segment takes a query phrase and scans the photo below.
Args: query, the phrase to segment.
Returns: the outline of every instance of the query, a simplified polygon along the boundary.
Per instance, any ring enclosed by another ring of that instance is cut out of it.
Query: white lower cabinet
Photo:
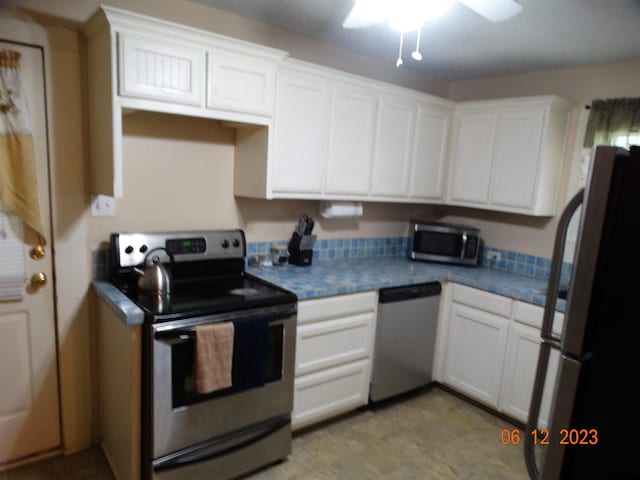
[[[292,419],[293,428],[298,429],[367,404],[377,305],[377,292],[367,292],[299,302],[296,347],[294,394],[294,408]]]
[[[540,327],[542,323],[543,308],[476,289],[454,284],[445,286],[444,304],[441,308],[440,328],[444,333],[439,337],[438,356],[437,362],[442,366],[436,369],[436,378],[452,388],[493,408],[521,422],[527,422],[537,365],[540,345]],[[546,377],[538,425],[541,429],[548,427],[553,393],[559,362],[559,352],[552,350]],[[556,335],[560,333],[564,315],[556,312],[553,331]]]
[[[448,385],[483,403],[497,408],[504,359],[507,341],[507,336],[510,319],[454,302],[450,309],[449,327],[444,374],[444,382]]]

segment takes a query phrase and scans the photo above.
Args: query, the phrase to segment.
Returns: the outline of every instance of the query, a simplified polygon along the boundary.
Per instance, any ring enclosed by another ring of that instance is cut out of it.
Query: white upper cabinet
[[[194,44],[170,42],[160,36],[144,35],[127,32],[118,32],[119,50],[119,62],[118,69],[119,75],[120,95],[200,106],[203,100],[203,93],[205,57],[205,50]]]
[[[452,103],[412,91],[299,61],[287,59],[280,64],[276,77],[276,97],[274,111],[274,126],[268,137],[271,141],[267,162],[238,153],[253,149],[254,136],[237,137],[235,165],[234,190],[235,195],[259,198],[299,198],[337,200],[387,201],[429,203],[442,200],[446,152]]]
[[[208,70],[207,93],[207,108],[243,112],[253,114],[269,116],[273,114],[275,87],[276,63],[255,57],[234,53],[221,49],[209,49],[207,53]]]
[[[420,104],[418,109],[414,140],[414,149],[410,183],[410,198],[437,201],[442,200],[445,174],[446,170],[446,161],[448,134],[451,114],[449,110],[434,107],[430,105]]]
[[[325,193],[349,196],[366,196],[369,192],[376,115],[377,111],[377,97],[365,90],[344,84],[338,84],[334,87],[331,103],[331,112],[328,143],[328,154],[326,172]]]
[[[409,99],[387,95],[381,96],[378,112],[371,187],[371,196],[392,197],[408,197],[409,172],[413,147],[414,130],[416,111],[416,104]]]
[[[554,215],[560,174],[565,152],[566,135],[572,106],[558,97],[547,96],[461,103],[456,106],[455,123],[450,160],[448,203],[533,215],[548,216]]]
[[[330,89],[325,79],[289,70],[281,70],[278,75],[274,135],[271,163],[271,189],[275,196],[280,193],[294,195],[281,195],[285,197],[296,197],[300,194],[321,194],[323,189],[324,169],[327,153],[327,144],[329,121]]]
[[[534,199],[535,187],[539,164],[542,134],[545,112],[543,106],[503,111],[500,115],[495,145],[493,182],[490,201],[491,205],[528,209],[532,209]]]
[[[450,188],[449,201],[485,205],[488,201],[497,117],[495,113],[456,112],[456,133],[454,139],[450,180]]]
[[[241,124],[270,126],[275,88],[275,71],[285,52],[106,6],[101,6],[86,24],[89,101],[92,192],[118,197],[123,196],[122,135],[122,115],[124,111],[141,110],[223,120]]]

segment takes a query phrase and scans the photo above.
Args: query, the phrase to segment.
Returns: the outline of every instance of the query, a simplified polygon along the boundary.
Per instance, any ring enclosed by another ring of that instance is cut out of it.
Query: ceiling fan
[[[455,1],[458,1],[485,18],[492,22],[502,22],[516,15],[522,10],[522,6],[514,0],[357,0],[353,8],[343,22],[343,27],[347,29],[365,28],[375,24],[387,22],[390,27],[400,32],[400,52],[396,64],[397,68],[403,63],[402,58],[403,37],[405,32],[418,31],[416,50],[412,54],[412,59],[421,60],[422,56],[419,51],[420,32],[424,23],[445,13]]]

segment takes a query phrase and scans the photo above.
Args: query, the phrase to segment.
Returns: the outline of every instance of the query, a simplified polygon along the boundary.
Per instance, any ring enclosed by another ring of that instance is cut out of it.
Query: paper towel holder
[[[319,207],[319,213],[324,218],[357,218],[363,216],[363,206],[361,202],[343,201],[321,201]]]

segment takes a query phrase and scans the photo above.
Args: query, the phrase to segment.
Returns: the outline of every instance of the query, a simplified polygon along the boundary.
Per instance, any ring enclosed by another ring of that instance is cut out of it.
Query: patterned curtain
[[[625,147],[632,144],[637,144],[640,137],[640,98],[616,98],[618,99],[597,100],[593,101],[588,121],[584,144],[585,148],[597,145],[615,145]]]
[[[40,244],[44,245],[46,241],[41,225],[38,198],[37,179],[34,146],[26,99],[23,94],[20,78],[20,52],[0,49],[0,201],[8,211],[20,217],[24,223],[25,229],[36,235]],[[25,238],[33,237],[26,234]]]

